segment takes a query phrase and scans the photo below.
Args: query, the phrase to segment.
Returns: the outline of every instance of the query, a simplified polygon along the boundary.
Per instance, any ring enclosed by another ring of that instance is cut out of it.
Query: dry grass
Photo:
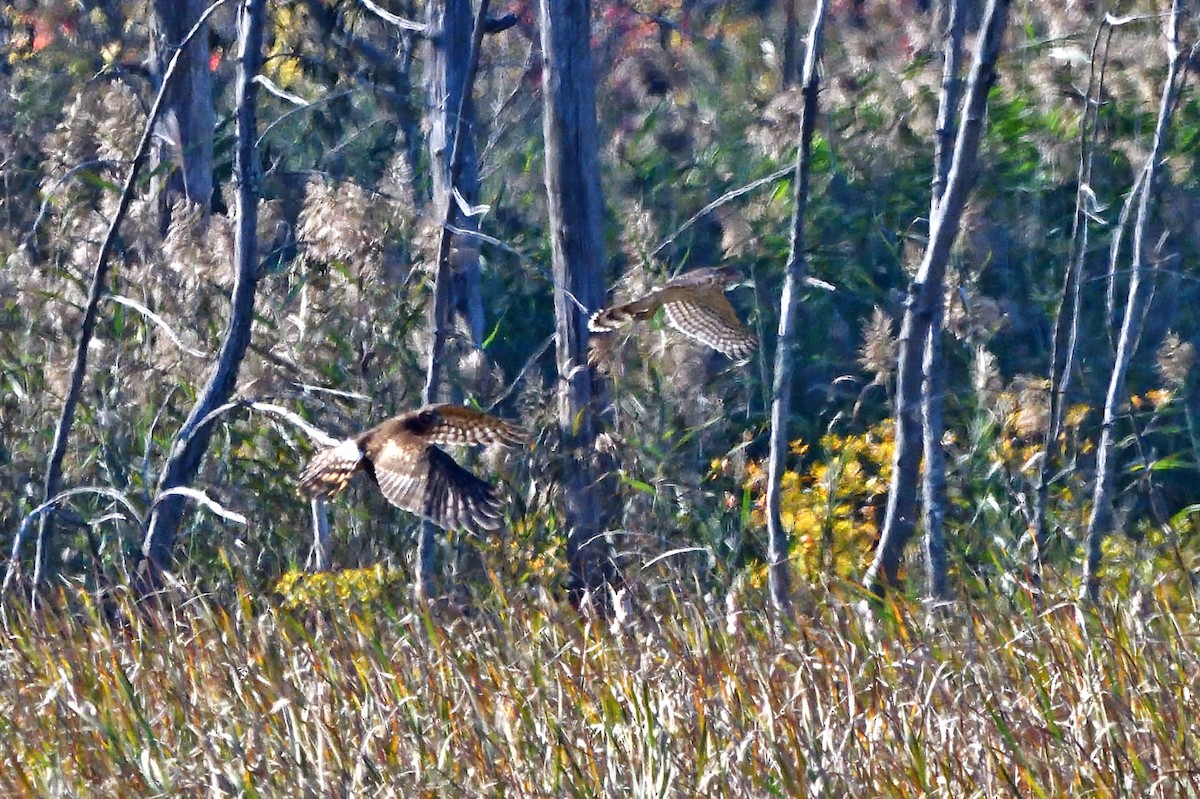
[[[570,611],[547,600],[500,603],[467,619],[440,619],[399,609],[370,616],[345,612],[302,618],[241,595],[224,607],[208,599],[187,600],[165,618],[135,618],[124,631],[103,625],[85,601],[35,617],[12,607],[2,652],[0,790],[4,795],[496,796],[1067,796],[1175,796],[1200,792],[1194,693],[1200,666],[1196,618],[1149,601],[1137,612],[1111,608],[1085,618],[1068,602],[1043,613],[957,607],[934,624],[920,608],[889,605],[880,616],[864,614],[836,595],[823,596],[795,628],[775,635],[758,615],[712,600],[676,600],[624,631],[581,626]]]

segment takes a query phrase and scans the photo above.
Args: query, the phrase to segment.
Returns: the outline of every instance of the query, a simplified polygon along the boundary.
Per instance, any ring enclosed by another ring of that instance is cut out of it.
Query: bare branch
[[[142,590],[157,588],[161,577],[170,565],[185,498],[199,499],[181,489],[193,481],[206,453],[211,436],[211,425],[204,422],[214,409],[224,404],[233,390],[239,369],[250,342],[258,275],[257,248],[257,224],[258,176],[255,160],[256,108],[257,84],[254,79],[261,65],[263,23],[265,0],[243,0],[240,10],[236,104],[237,133],[234,151],[235,205],[236,228],[234,242],[235,281],[232,292],[230,313],[216,365],[194,406],[178,432],[157,486],[153,509],[142,546]]]
[[[1082,302],[1083,268],[1089,243],[1090,223],[1094,218],[1095,197],[1091,187],[1095,148],[1099,127],[1098,121],[1108,60],[1108,51],[1114,29],[1107,17],[1097,29],[1092,45],[1085,111],[1081,121],[1077,192],[1068,264],[1064,271],[1063,286],[1056,310],[1051,350],[1049,397],[1050,416],[1043,442],[1043,457],[1038,465],[1038,475],[1032,514],[1033,559],[1029,578],[1036,589],[1041,587],[1044,556],[1048,541],[1047,509],[1051,470],[1058,457],[1059,436],[1078,343],[1080,314]],[[1114,242],[1119,241],[1124,220],[1114,233]],[[1102,35],[1104,39],[1098,72],[1097,61]],[[1109,281],[1110,293],[1114,283]]]
[[[876,595],[882,595],[886,584],[897,583],[903,549],[915,530],[923,421],[920,410],[923,376],[924,350],[936,307],[944,302],[944,279],[951,248],[959,230],[961,217],[975,177],[978,149],[984,126],[988,94],[996,79],[996,64],[1001,48],[1011,0],[990,0],[975,50],[962,119],[944,195],[932,217],[929,241],[919,271],[909,288],[908,300],[901,329],[897,374],[893,468],[884,525],[872,564],[864,577],[864,585]]]
[[[425,25],[407,19],[396,15],[389,12],[371,0],[360,0],[361,5],[381,19],[390,24],[402,30],[422,35],[426,34],[427,29]]]
[[[681,235],[714,210],[732,201],[765,185],[769,185],[793,174],[796,170],[796,164],[788,166],[739,188],[726,193],[708,204],[690,218],[674,232],[661,242],[650,254],[650,258],[656,258]]]
[[[161,329],[176,346],[185,353],[197,357],[204,358],[208,355],[201,351],[188,347],[161,316],[151,311],[148,307],[137,301],[120,295],[110,295],[107,299],[115,303],[131,308],[141,314],[149,321]]]

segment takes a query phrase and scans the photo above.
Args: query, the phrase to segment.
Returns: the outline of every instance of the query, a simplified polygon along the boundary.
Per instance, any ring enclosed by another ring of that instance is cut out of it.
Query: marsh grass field
[[[1019,597],[979,606],[962,601],[935,613],[899,598],[870,610],[851,586],[834,586],[802,596],[794,625],[775,628],[760,611],[767,598],[749,590],[734,599],[675,595],[609,624],[590,624],[548,595],[494,596],[467,616],[379,602],[353,610],[287,609],[242,591],[190,598],[152,615],[116,603],[123,625],[107,623],[85,593],[67,591],[37,612],[9,605],[0,686],[0,794],[7,796],[830,796],[1096,796],[1187,796],[1200,794],[1196,700],[1200,661],[1196,613],[1169,606],[1167,589],[1087,610],[1064,595],[1035,607]]]

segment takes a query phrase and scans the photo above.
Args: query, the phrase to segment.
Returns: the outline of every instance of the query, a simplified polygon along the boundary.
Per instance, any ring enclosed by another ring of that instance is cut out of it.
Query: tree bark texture
[[[793,359],[792,355],[798,318],[800,314],[799,293],[803,284],[807,265],[805,219],[811,174],[811,146],[817,118],[820,80],[817,66],[821,53],[827,4],[825,0],[818,0],[811,21],[802,76],[802,105],[793,196],[793,210],[789,258],[786,263],[773,375],[767,500],[769,585],[773,609],[780,615],[789,614],[791,605],[791,588],[788,531],[784,529],[780,512],[782,481],[789,447],[787,426],[790,410]]]
[[[260,68],[265,0],[245,0],[238,11],[239,50],[236,89],[236,111],[237,129],[234,162],[236,228],[234,250],[236,274],[230,314],[216,365],[197,402],[178,432],[157,487],[155,499],[142,549],[143,569],[149,569],[149,586],[155,586],[162,572],[170,567],[176,537],[183,513],[185,498],[168,492],[194,481],[210,441],[212,430],[210,414],[227,400],[233,391],[240,366],[250,341],[258,274],[256,229],[257,223],[258,177],[255,160],[256,116],[255,108],[256,86],[255,78]]]
[[[467,204],[477,203],[479,185],[474,106],[471,96],[479,55],[479,45],[486,30],[488,2],[481,2],[477,20],[469,0],[429,0],[426,24],[427,58],[428,140],[431,163],[433,210],[450,224],[455,220],[453,190],[457,189]],[[458,312],[466,320],[473,346],[481,346],[484,334],[484,316],[480,285],[480,264],[478,255],[469,237],[457,237],[460,250],[451,270],[447,259],[439,257],[437,285],[440,297],[447,323],[451,313]],[[478,230],[478,220],[473,217],[461,218],[460,226],[470,230]],[[452,235],[444,228],[442,238]]]
[[[213,107],[211,72],[209,58],[208,27],[206,23],[183,45],[182,74],[169,84],[164,83],[163,76],[173,52],[184,41],[189,29],[203,16],[209,0],[153,0],[151,11],[151,70],[158,88],[166,93],[166,108],[160,128],[166,142],[167,159],[177,155],[180,168],[168,178],[167,189],[182,194],[190,201],[208,209],[212,198],[215,116]]]
[[[99,305],[107,285],[109,264],[120,226],[134,197],[136,182],[148,156],[156,123],[167,105],[163,88],[169,88],[174,80],[187,45],[199,34],[207,19],[224,1],[219,0],[210,6],[183,39],[181,48],[176,50],[163,74],[162,83],[153,102],[115,211],[99,251],[77,342],[68,390],[55,432],[44,481],[43,502],[48,502],[58,496],[61,488],[63,460],[87,368],[88,355],[98,316]],[[45,576],[48,554],[53,547],[55,531],[54,511],[50,510],[40,518],[37,538],[33,581],[36,588]]]
[[[431,336],[423,398],[425,405],[439,402],[442,385],[442,372],[452,309],[460,300],[475,306],[478,318],[471,321],[473,343],[477,346],[482,342],[483,319],[478,255],[451,263],[454,238],[451,229],[458,217],[458,204],[453,195],[455,188],[468,203],[473,203],[478,193],[478,165],[474,141],[472,93],[487,16],[489,0],[482,0],[477,17],[473,17],[469,0],[430,1],[426,27],[429,34],[430,149],[432,166],[434,211],[443,221],[439,235],[431,317]],[[416,585],[419,598],[433,596],[436,570],[436,527],[427,520],[421,524],[416,559]],[[469,217],[463,221],[468,229],[477,229],[477,222]],[[463,252],[475,252],[473,247],[465,247]]]
[[[922,405],[924,468],[922,484],[922,499],[925,510],[924,558],[926,575],[926,597],[933,601],[948,598],[947,560],[944,532],[946,489],[945,453],[942,442],[944,428],[942,407],[947,379],[944,351],[944,302],[936,302],[932,310],[924,357]],[[944,65],[937,124],[930,220],[938,214],[952,162],[962,81],[960,77],[966,13],[966,0],[947,0],[944,4],[946,17],[943,44]]]
[[[900,334],[897,378],[893,469],[884,525],[874,558],[863,583],[879,596],[887,584],[897,584],[904,546],[914,535],[922,436],[921,402],[924,350],[937,304],[944,303],[944,276],[950,253],[975,174],[978,148],[983,129],[988,93],[996,78],[995,68],[1007,22],[1010,0],[989,0],[969,77],[965,107],[944,194],[931,223],[929,243],[916,277],[910,286]]]
[[[1144,167],[1136,220],[1132,237],[1132,258],[1126,303],[1114,363],[1107,390],[1099,442],[1097,448],[1097,469],[1091,513],[1086,531],[1083,599],[1093,601],[1098,598],[1102,540],[1113,528],[1112,498],[1116,488],[1115,449],[1115,430],[1121,407],[1125,402],[1128,371],[1140,339],[1144,317],[1152,290],[1153,275],[1147,267],[1145,250],[1152,203],[1160,174],[1159,163],[1163,156],[1178,89],[1180,71],[1186,55],[1179,45],[1179,21],[1185,4],[1180,0],[1174,0],[1167,24],[1168,70],[1162,94],[1151,152]]]
[[[556,359],[558,371],[558,416],[563,464],[561,477],[567,534],[568,592],[577,605],[588,592],[602,609],[608,607],[608,586],[616,584],[617,574],[603,522],[594,461],[602,390],[595,372],[587,363],[587,313],[602,306],[605,294],[602,275],[604,253],[603,208],[600,181],[594,75],[590,47],[590,0],[540,0],[541,39],[544,56],[543,121],[546,154],[545,177],[548,197],[556,327]]]

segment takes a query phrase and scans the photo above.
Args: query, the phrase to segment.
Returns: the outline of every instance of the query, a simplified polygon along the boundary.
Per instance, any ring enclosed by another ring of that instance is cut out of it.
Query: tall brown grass
[[[0,792],[5,795],[128,796],[1176,796],[1200,793],[1195,694],[1200,665],[1196,615],[1170,610],[1161,597],[1083,613],[1067,601],[1046,609],[955,606],[942,616],[902,603],[866,613],[847,590],[811,601],[795,626],[781,631],[747,608],[764,606],[761,596],[742,596],[737,603],[677,595],[616,629],[589,625],[549,598],[497,600],[468,617],[451,617],[395,606],[382,611],[287,612],[242,593],[223,601],[199,596],[153,617],[123,609],[128,625],[113,628],[83,595],[67,596],[40,616],[10,605],[0,685]]]

